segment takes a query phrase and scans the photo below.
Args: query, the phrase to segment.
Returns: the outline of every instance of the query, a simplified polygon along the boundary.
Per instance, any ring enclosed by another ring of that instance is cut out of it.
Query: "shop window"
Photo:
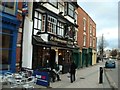
[[[2,57],[0,58],[2,58],[2,62],[0,62],[0,65],[3,67],[0,67],[0,70],[9,70],[10,68],[11,58],[12,44],[12,39],[13,37],[11,31],[7,30],[2,30],[2,34],[0,34],[0,36],[2,39],[2,44],[0,44],[0,53],[2,53]]]
[[[33,49],[33,69],[39,68],[42,67],[46,67],[49,62],[50,64],[49,60],[50,60],[49,48],[42,47],[36,46],[34,46]]]
[[[58,22],[57,33],[57,35],[64,36],[64,24],[60,22]]]
[[[56,34],[56,31],[57,19],[51,16],[48,16],[48,32],[55,34]]]

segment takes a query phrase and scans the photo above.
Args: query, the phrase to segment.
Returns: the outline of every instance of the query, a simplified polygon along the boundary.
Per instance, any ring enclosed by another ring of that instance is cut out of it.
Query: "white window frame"
[[[92,41],[93,43],[92,38],[92,37],[90,37],[90,47],[92,47]]]
[[[68,4],[68,15],[71,15],[69,16],[74,17],[75,10],[73,5],[69,3]]]
[[[48,20],[47,18],[48,24],[48,32],[54,34],[56,34],[56,29],[57,23],[57,19],[49,15],[48,16]]]
[[[58,25],[57,30],[57,35],[64,36],[64,24],[58,21],[57,27]]]
[[[83,46],[86,46],[86,35],[84,35],[83,38]]]
[[[92,36],[92,28],[93,30],[91,23],[90,25],[90,33]]]
[[[86,30],[86,20],[87,19],[83,18],[83,26],[85,32]]]
[[[46,16],[45,15],[43,15],[37,11],[35,11],[35,15],[34,15],[34,35],[37,35],[37,32],[45,32],[45,21],[46,21]],[[45,20],[43,20],[43,17],[45,17]],[[43,24],[43,21],[44,21],[44,24]],[[44,26],[43,25],[44,25]],[[44,27],[44,28],[43,28]]]

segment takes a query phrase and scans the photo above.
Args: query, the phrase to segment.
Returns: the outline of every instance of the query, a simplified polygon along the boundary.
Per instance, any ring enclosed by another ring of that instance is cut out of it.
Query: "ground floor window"
[[[1,60],[0,65],[3,67],[0,67],[0,70],[10,70],[11,59],[12,47],[12,42],[13,36],[12,31],[8,30],[4,30],[4,29],[0,31],[0,37],[2,40],[2,42],[0,42],[0,51],[1,57],[0,58],[2,58],[2,62]]]
[[[46,67],[48,62],[49,62],[50,56],[49,51],[51,50],[49,48],[37,46],[34,46],[33,49],[33,65],[32,65],[34,70],[35,69],[42,67]]]

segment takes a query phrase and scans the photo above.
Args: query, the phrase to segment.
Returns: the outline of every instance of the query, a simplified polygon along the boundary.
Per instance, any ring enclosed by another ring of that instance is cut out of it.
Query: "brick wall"
[[[78,29],[78,34],[77,41],[78,39],[78,44],[80,47],[80,49],[85,48],[89,48],[90,46],[90,36],[92,39],[92,44],[93,42],[93,38],[94,40],[94,46],[93,43],[91,48],[96,49],[96,24],[95,23],[87,13],[80,7],[79,6],[77,10],[78,14],[78,15],[77,19],[78,17],[77,22],[79,26]],[[85,18],[86,20],[86,31],[84,31],[83,19]],[[83,38],[84,34],[86,37],[86,46],[83,46]],[[92,35],[90,35],[90,25],[92,25]]]

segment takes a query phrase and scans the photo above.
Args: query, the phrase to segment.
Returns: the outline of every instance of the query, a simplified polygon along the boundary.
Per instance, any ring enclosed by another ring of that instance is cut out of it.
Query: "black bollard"
[[[103,83],[103,67],[100,67],[100,71],[99,80],[99,84]]]

